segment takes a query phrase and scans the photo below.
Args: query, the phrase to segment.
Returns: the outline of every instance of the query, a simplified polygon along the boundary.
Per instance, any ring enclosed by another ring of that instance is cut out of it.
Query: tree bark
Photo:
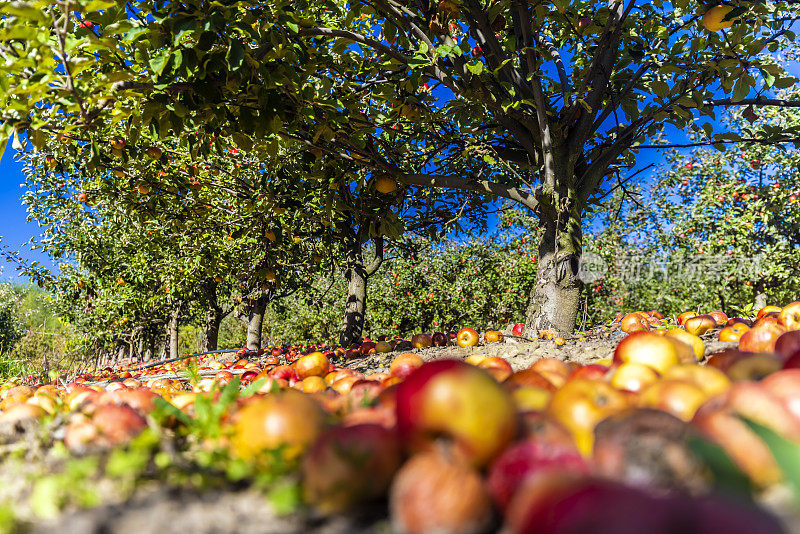
[[[212,281],[205,286],[207,310],[204,327],[204,334],[200,344],[200,351],[203,352],[217,350],[220,324],[223,317],[222,308],[218,305],[216,294],[217,284]]]
[[[340,337],[340,345],[344,347],[361,340],[364,326],[367,300],[367,280],[379,268],[383,258],[383,238],[375,238],[375,258],[369,266],[364,265],[362,244],[358,235],[352,235],[346,241],[347,250],[346,255],[347,268],[344,274],[348,284],[343,325]]]
[[[180,305],[179,303],[171,313],[167,329],[168,333],[169,355],[170,358],[174,358],[178,357],[179,347],[179,325]]]
[[[579,277],[580,258],[582,246],[581,214],[576,205],[558,213],[540,213],[540,221],[544,231],[538,247],[538,262],[536,280],[532,293],[526,320],[526,330],[537,333],[543,330],[555,331],[561,334],[568,334],[574,331],[580,303],[580,292],[582,283]]]
[[[152,360],[154,356],[154,338],[152,330],[149,328],[145,328],[142,333],[143,341],[143,348],[141,352],[142,360],[144,362],[148,362]]]
[[[263,318],[266,307],[266,298],[260,295],[250,307],[248,315],[248,326],[246,346],[250,350],[257,350],[261,348]]]
[[[201,352],[217,350],[218,346],[218,340],[220,324],[222,319],[222,310],[218,307],[209,307],[205,321],[204,336],[200,348]]]

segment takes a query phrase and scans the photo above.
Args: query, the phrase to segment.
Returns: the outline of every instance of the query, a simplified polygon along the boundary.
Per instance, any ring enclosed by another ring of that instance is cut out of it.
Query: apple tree
[[[102,0],[21,0],[0,5],[1,98],[4,134],[25,133],[37,144],[43,136],[82,131],[103,151],[113,139],[113,129],[123,130],[133,145],[144,131],[178,140],[200,156],[229,141],[257,157],[276,154],[282,143],[309,148],[390,177],[419,191],[429,188],[485,194],[514,201],[536,213],[541,229],[538,270],[527,318],[530,328],[569,331],[574,327],[581,285],[578,275],[584,218],[597,200],[634,165],[641,149],[663,148],[648,143],[667,126],[692,128],[710,142],[736,141],[736,134],[714,123],[716,109],[738,105],[749,110],[800,105],[797,101],[775,98],[771,91],[795,82],[769,54],[792,42],[799,6],[788,2],[743,5],[727,11],[687,2],[557,2],[552,5],[476,0],[400,3],[390,0],[309,3],[290,1],[185,2]],[[796,127],[766,134],[761,140],[774,143],[797,135]],[[408,157],[408,146],[417,146],[416,157]]]

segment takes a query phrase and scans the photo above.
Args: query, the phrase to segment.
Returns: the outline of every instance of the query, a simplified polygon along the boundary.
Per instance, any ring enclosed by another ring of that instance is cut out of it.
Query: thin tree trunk
[[[216,290],[217,286],[216,282],[211,281],[206,284],[205,290],[206,294],[207,313],[205,320],[204,331],[200,346],[200,351],[204,352],[218,349],[218,342],[219,328],[223,316],[222,311],[217,302]]]
[[[580,302],[581,281],[578,277],[582,242],[581,219],[579,209],[574,206],[558,215],[549,216],[545,212],[540,215],[544,232],[539,243],[536,282],[532,291],[530,304],[527,313],[526,328],[535,333],[548,329],[565,335],[574,331]]]
[[[171,313],[167,328],[168,333],[169,353],[169,358],[174,358],[178,357],[179,347],[179,328],[180,302]]]
[[[153,333],[149,328],[145,328],[142,333],[143,338],[142,361],[147,362],[152,361],[154,354],[154,344]]]
[[[216,307],[210,307],[207,314],[205,322],[204,335],[201,344],[200,352],[203,352],[217,350],[218,346],[218,342],[219,330],[222,317],[222,312],[220,308]]]
[[[347,251],[346,256],[347,266],[345,277],[348,283],[344,317],[342,331],[340,337],[340,345],[344,347],[361,340],[365,321],[367,298],[367,280],[379,268],[383,258],[383,238],[375,238],[375,258],[369,266],[364,265],[362,245],[358,236],[354,235],[347,240]]]
[[[257,350],[261,348],[262,329],[264,314],[266,307],[266,300],[264,296],[260,296],[250,307],[248,315],[248,327],[246,345],[249,350]]]

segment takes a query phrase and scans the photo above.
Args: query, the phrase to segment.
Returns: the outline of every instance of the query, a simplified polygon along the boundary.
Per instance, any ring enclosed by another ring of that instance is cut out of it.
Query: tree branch
[[[455,175],[440,175],[436,176],[424,174],[407,174],[398,176],[400,180],[406,184],[429,187],[462,190],[497,196],[518,202],[535,211],[539,206],[539,202],[536,197],[536,193],[532,194],[514,187],[485,180],[477,181],[465,181],[462,177]]]
[[[729,98],[713,100],[704,102],[704,105],[717,106],[745,106],[749,105],[758,106],[771,106],[791,108],[796,108],[800,107],[800,100],[775,99],[758,96],[758,97],[734,101]]]

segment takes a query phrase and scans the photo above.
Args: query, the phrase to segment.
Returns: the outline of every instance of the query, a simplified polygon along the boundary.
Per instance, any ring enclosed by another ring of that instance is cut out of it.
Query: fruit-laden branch
[[[707,101],[703,103],[706,105],[719,106],[739,106],[743,105],[764,106],[771,106],[791,108],[800,107],[800,100],[772,99],[766,98],[760,97],[735,101],[729,98]]]
[[[517,188],[484,180],[474,181],[466,181],[461,177],[453,175],[443,176],[439,175],[413,174],[406,174],[399,177],[403,183],[419,186],[461,190],[493,195],[518,202],[535,211],[539,206],[539,202],[535,195],[521,190]]]

